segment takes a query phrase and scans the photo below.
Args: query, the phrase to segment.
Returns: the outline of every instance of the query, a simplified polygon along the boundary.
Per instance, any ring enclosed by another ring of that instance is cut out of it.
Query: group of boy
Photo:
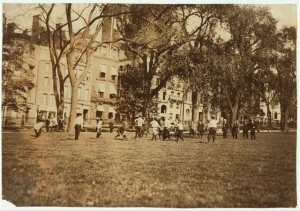
[[[251,140],[255,140],[256,139],[256,135],[255,134],[257,130],[257,126],[256,122],[252,119],[251,120],[245,119],[243,123],[243,137],[244,139],[248,139],[249,135],[248,137],[249,129],[250,131]],[[233,125],[231,129],[232,137],[234,139],[238,139],[238,135],[240,128],[240,124],[238,120],[236,120]],[[227,134],[229,130],[229,126],[227,121],[225,118],[223,121],[222,129],[223,135],[223,139],[225,139],[227,138]]]
[[[164,141],[168,139],[169,141],[170,139],[170,131],[173,127],[174,128],[176,141],[180,140],[184,141],[183,136],[183,124],[177,117],[173,123],[170,122],[170,120],[164,117],[158,118],[160,117],[153,117],[151,122],[150,123],[152,130],[152,135],[153,135],[151,140],[157,141],[157,139],[161,139]],[[135,118],[135,127],[136,131],[135,138],[140,138],[148,134],[148,126],[146,121],[141,114],[136,120]]]
[[[43,131],[42,132],[42,127],[45,126],[46,128],[46,132],[59,131],[64,131],[64,121],[61,115],[58,118],[58,122],[56,118],[49,114],[49,115],[46,119],[45,116],[44,117],[43,112],[39,112],[38,114],[36,123],[34,125],[34,129],[36,137],[39,137]]]

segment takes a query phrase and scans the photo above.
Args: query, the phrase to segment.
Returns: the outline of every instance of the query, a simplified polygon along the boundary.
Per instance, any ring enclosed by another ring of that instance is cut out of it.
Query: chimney
[[[40,19],[40,15],[35,15],[34,17],[33,15],[32,30],[32,36],[36,37],[40,34],[41,28]]]
[[[6,29],[7,19],[5,15],[5,13],[3,13],[3,34],[6,34],[7,33]]]
[[[56,25],[56,29],[59,29],[60,28],[62,24],[61,23],[57,23]]]
[[[8,23],[7,25],[7,29],[5,30],[7,30],[7,34],[13,34],[15,29],[16,25],[13,21],[12,23]]]

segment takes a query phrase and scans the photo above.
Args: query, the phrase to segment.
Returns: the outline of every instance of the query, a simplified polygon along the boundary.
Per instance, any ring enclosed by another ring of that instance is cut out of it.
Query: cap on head
[[[210,116],[213,118],[211,119],[215,119],[215,115]]]

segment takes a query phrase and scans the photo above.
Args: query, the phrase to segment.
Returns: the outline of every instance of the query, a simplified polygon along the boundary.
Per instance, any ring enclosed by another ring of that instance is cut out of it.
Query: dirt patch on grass
[[[73,141],[74,136],[63,133],[43,133],[41,137],[37,139],[33,137],[31,133],[3,133],[2,139],[3,185],[3,197],[18,206],[63,206],[124,207],[265,207],[296,207],[296,133],[259,133],[256,141],[246,140],[223,140],[219,137],[215,143],[208,143],[204,140],[187,138],[185,142],[165,141],[153,141],[149,139],[122,141],[113,139],[114,134],[106,133],[99,139],[95,139],[95,133],[82,133],[79,141]]]

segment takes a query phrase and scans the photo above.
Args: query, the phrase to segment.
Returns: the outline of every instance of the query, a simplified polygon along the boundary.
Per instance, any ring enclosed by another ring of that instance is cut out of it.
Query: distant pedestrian
[[[127,119],[128,118],[124,117],[121,127],[119,127],[117,133],[118,133],[115,137],[115,139],[119,137],[123,140],[126,140],[124,141],[128,140],[127,137],[127,131],[129,127],[127,120]]]
[[[243,137],[244,139],[248,139],[249,124],[247,120],[245,120],[243,124]]]
[[[228,125],[227,119],[224,119],[223,122],[222,130],[223,134],[223,139],[227,139]]]
[[[96,127],[96,138],[99,138],[101,136],[102,128],[102,122],[103,124],[102,119],[101,117],[97,122]]]
[[[176,116],[174,123],[173,121],[174,128],[174,132],[175,138],[177,138],[179,130],[178,127],[179,122],[179,118],[177,117]]]
[[[233,139],[238,139],[239,126],[239,122],[237,119],[234,123],[233,127],[232,128],[232,135]]]
[[[49,127],[51,118],[51,114],[50,113],[45,121],[46,131],[47,132],[49,132]]]
[[[114,128],[114,121],[113,117],[110,117],[109,123],[110,133],[112,133]]]
[[[164,126],[165,124],[165,118],[163,117],[161,117],[158,122],[160,126],[159,133],[159,139],[162,139]]]
[[[153,136],[151,140],[155,139],[154,140],[156,141],[157,140],[157,136],[159,133],[159,131],[161,128],[156,118],[154,118],[153,121],[150,122],[152,128]]]
[[[198,130],[198,138],[199,136],[202,140],[202,138],[204,132],[204,128],[205,130],[203,122],[200,120],[198,123],[197,132]]]
[[[213,141],[214,142],[216,138],[217,125],[218,121],[218,120],[215,119],[215,115],[212,115],[212,118],[209,123],[208,126],[209,133],[208,134],[208,142],[210,142],[211,137]]]
[[[57,121],[55,117],[51,116],[50,120],[50,124],[49,127],[50,132],[56,131],[58,125]]]
[[[135,134],[135,140],[137,137],[141,138],[142,136],[142,129],[144,122],[144,118],[143,120],[142,115],[138,115],[140,116],[136,119],[135,119],[134,123],[135,122],[136,133]]]
[[[45,120],[42,112],[39,112],[38,116],[37,117],[37,123],[34,124],[34,129],[36,137],[39,137],[40,136],[42,132],[42,128],[44,125]]]
[[[170,131],[171,125],[169,120],[165,118],[163,119],[165,119],[164,122],[163,134],[162,135],[163,141],[167,139],[167,137],[170,141]]]
[[[194,139],[195,133],[195,125],[193,121],[192,120],[189,126],[189,136],[192,136]]]
[[[77,117],[74,122],[75,134],[75,140],[78,140],[79,138],[80,133],[83,128],[83,119],[81,113],[79,113],[78,112]]]
[[[64,132],[64,120],[62,115],[59,115],[58,120],[58,130]]]
[[[255,140],[256,138],[255,133],[257,129],[257,125],[255,121],[253,120],[251,120],[249,127],[250,127],[251,139],[251,140]]]
[[[183,133],[184,129],[182,122],[178,119],[177,124],[177,131],[178,129],[176,140],[178,142],[180,138],[183,142],[184,141],[183,137]]]

